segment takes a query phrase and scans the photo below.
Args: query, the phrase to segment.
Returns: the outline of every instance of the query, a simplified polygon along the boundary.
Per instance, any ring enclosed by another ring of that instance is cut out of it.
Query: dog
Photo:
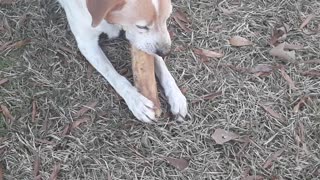
[[[172,7],[171,0],[58,0],[65,11],[70,28],[76,40],[79,49],[81,53],[89,62],[110,84],[124,100],[135,117],[139,120],[148,123],[156,121],[154,109],[154,104],[148,99],[138,92],[136,88],[124,77],[119,74],[114,68],[98,44],[99,35],[103,33],[107,34],[109,39],[118,37],[121,31],[125,30],[125,36],[132,45],[145,52],[155,57],[155,72],[167,98],[171,111],[177,120],[183,120],[187,114],[187,100],[178,87],[174,79],[168,70],[163,59],[170,51],[171,45],[171,41],[166,22],[172,12]]]

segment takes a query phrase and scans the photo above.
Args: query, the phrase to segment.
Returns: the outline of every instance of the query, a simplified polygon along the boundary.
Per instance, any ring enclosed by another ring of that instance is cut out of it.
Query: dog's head
[[[171,41],[166,22],[172,11],[171,0],[87,0],[88,9],[92,17],[92,27],[98,26],[104,18],[110,23],[120,25],[126,32],[126,36],[130,43],[140,49],[148,53],[163,56],[169,53],[171,46]]]

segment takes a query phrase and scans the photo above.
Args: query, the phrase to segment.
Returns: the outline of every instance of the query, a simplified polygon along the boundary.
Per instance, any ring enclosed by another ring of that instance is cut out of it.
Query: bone
[[[134,81],[135,86],[142,95],[143,95],[154,103],[155,107],[154,111],[157,118],[159,118],[160,117],[162,112],[161,107],[160,100],[159,100],[157,87],[155,75],[154,63],[155,60],[153,56],[146,53],[140,50],[133,46],[131,49],[132,59],[132,66]]]

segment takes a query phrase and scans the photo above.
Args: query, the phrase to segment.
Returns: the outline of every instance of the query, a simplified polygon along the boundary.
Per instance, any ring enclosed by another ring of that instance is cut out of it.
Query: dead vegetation
[[[320,100],[320,3],[316,0],[305,1],[291,0],[284,1],[214,0],[182,0],[174,1],[174,13],[169,26],[174,43],[173,52],[166,62],[189,102],[190,119],[182,124],[171,121],[168,115],[156,124],[149,125],[136,122],[123,101],[110,86],[85,60],[80,54],[67,24],[63,11],[54,0],[1,0],[0,5],[0,136],[0,179],[64,179],[162,179],[270,179],[274,180],[289,179],[318,179],[320,175]],[[132,80],[130,56],[128,45],[122,40],[109,41],[103,37],[100,42],[118,71]],[[159,97],[164,105],[163,95]]]

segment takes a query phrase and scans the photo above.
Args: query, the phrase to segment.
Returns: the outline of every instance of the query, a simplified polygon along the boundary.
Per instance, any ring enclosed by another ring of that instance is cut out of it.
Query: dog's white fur
[[[144,0],[149,1],[154,7],[157,14],[156,18],[162,16],[162,19],[155,20],[148,26],[149,30],[138,29],[136,25],[145,26],[148,20],[137,17],[135,20],[117,19],[119,23],[110,23],[105,19],[100,22],[96,27],[92,27],[93,19],[87,7],[87,2],[92,0],[58,0],[64,9],[71,29],[76,39],[79,48],[81,52],[97,71],[103,75],[117,92],[125,101],[136,118],[144,122],[151,122],[155,120],[155,114],[152,109],[154,106],[152,102],[139,93],[131,83],[117,72],[101,49],[98,44],[98,38],[101,33],[106,33],[110,39],[118,36],[121,29],[125,29],[127,39],[135,46],[144,51],[156,56],[155,67],[156,74],[164,90],[173,114],[181,118],[185,117],[187,113],[187,104],[186,99],[176,84],[174,79],[169,72],[162,58],[156,55],[157,48],[167,48],[171,43],[165,20],[169,17],[172,8],[170,0]],[[121,10],[117,10],[113,15],[119,17],[127,15],[123,13],[132,13],[131,16],[138,16],[133,12],[137,10],[133,7],[140,7],[139,0],[124,0],[126,3]],[[170,2],[170,5],[165,9],[159,5],[164,1]]]

